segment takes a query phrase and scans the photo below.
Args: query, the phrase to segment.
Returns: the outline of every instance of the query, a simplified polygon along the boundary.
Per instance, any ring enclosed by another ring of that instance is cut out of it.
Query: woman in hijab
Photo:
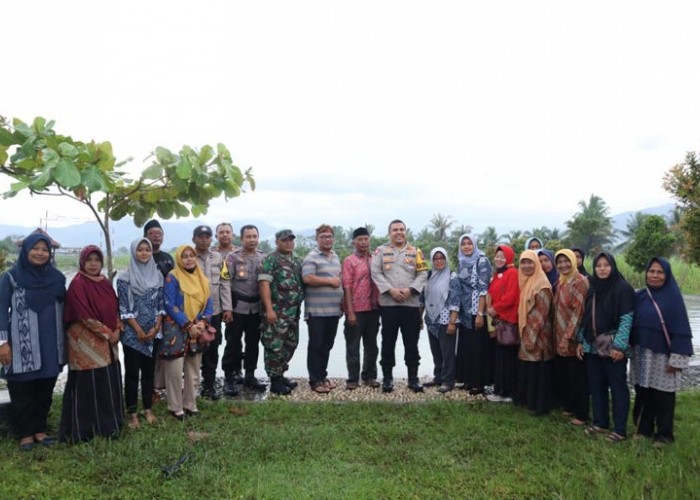
[[[588,277],[588,274],[585,268],[584,263],[585,257],[585,253],[582,249],[577,247],[570,248],[574,253],[576,257],[576,264],[578,272],[585,277]]]
[[[543,248],[542,240],[537,237],[531,237],[526,240],[524,248],[526,250],[532,250],[536,251]]]
[[[614,258],[608,253],[599,253],[593,260],[593,275],[589,277],[590,287],[587,295],[582,326],[577,337],[577,355],[581,360],[585,354],[588,383],[593,405],[593,425],[586,428],[587,434],[606,433],[609,427],[608,392],[612,393],[613,432],[606,437],[611,443],[625,440],[630,401],[627,383],[627,357],[629,353],[629,339],[634,313],[635,291],[618,270]]]
[[[79,258],[79,271],[70,283],[66,296],[65,321],[69,326],[67,331],[69,372],[63,402],[60,430],[60,441],[75,442],[89,440],[98,435],[111,438],[118,436],[123,424],[123,408],[121,374],[117,346],[123,327],[119,314],[118,300],[110,280],[101,274],[103,266],[103,253],[97,246],[91,245],[82,249]]]
[[[682,370],[688,367],[689,360],[693,353],[691,328],[682,295],[673,275],[670,264],[665,258],[654,258],[649,262],[646,272],[646,288],[637,292],[635,304],[631,344],[633,348],[633,358],[630,372],[631,380],[635,388],[635,400],[633,415],[637,435],[653,437],[656,445],[662,445],[674,441],[673,426],[675,403],[675,394],[680,388]]]
[[[17,263],[0,278],[0,362],[2,366],[2,377],[6,378],[11,402],[11,417],[14,428],[20,439],[20,449],[30,451],[37,442],[48,447],[56,441],[47,435],[47,419],[52,403],[52,396],[57,377],[65,363],[64,349],[63,308],[65,293],[65,276],[51,265],[51,243],[49,238],[42,234],[34,233],[24,239]]]
[[[555,292],[553,305],[554,317],[553,323],[555,338],[556,356],[554,366],[555,375],[554,382],[555,398],[562,407],[564,415],[573,417],[571,423],[575,425],[585,425],[589,418],[589,400],[584,361],[577,359],[576,352],[578,331],[582,322],[586,298],[589,286],[588,280],[577,271],[576,264],[576,257],[572,250],[563,249],[556,252],[555,261],[559,276],[558,285]]]
[[[434,377],[432,381],[424,384],[424,388],[439,385],[438,392],[445,393],[450,391],[454,388],[455,378],[455,358],[456,324],[450,322],[449,300],[450,282],[457,275],[451,272],[447,261],[448,253],[443,247],[436,247],[431,252],[432,269],[420,298],[420,306],[421,318],[425,314],[425,322],[434,363]]]
[[[153,387],[155,365],[154,346],[154,339],[160,332],[163,313],[163,278],[152,256],[152,245],[146,237],[132,241],[130,249],[131,255],[128,269],[117,277],[117,289],[120,315],[125,324],[125,329],[121,340],[124,354],[125,374],[125,398],[130,428],[138,428],[140,424],[137,413],[139,378],[140,375],[143,413],[149,423],[155,422],[156,418],[152,411]]]
[[[196,396],[199,384],[199,370],[203,350],[207,344],[197,341],[209,327],[213,310],[209,282],[198,264],[195,249],[188,245],[182,245],[176,251],[175,260],[176,264],[165,279],[164,288],[164,302],[166,315],[164,327],[164,338],[160,347],[160,355],[163,360],[166,383],[166,391],[169,411],[177,420],[184,420],[186,414],[190,416],[200,415],[196,403]]]
[[[458,317],[460,321],[456,363],[456,378],[465,382],[464,388],[472,395],[483,394],[484,386],[490,384],[490,338],[485,317],[486,311],[486,297],[492,273],[491,264],[483,252],[479,250],[474,235],[465,234],[460,237],[458,257],[459,261],[458,279],[450,281],[450,323],[456,324]]]
[[[487,396],[488,400],[494,402],[512,402],[515,388],[517,360],[519,348],[518,315],[518,307],[520,295],[518,272],[513,263],[515,254],[512,248],[506,245],[501,245],[497,248],[494,258],[496,269],[489,288],[489,305],[488,312],[496,324],[496,338],[494,380],[494,393]]]
[[[525,250],[520,257],[518,273],[520,296],[518,308],[518,322],[521,339],[518,360],[517,385],[515,399],[516,404],[524,406],[532,413],[537,415],[549,412],[552,406],[552,361],[554,357],[554,350],[550,310],[552,301],[552,289],[548,279],[541,267],[537,254],[531,250]]]
[[[554,254],[549,249],[541,249],[536,251],[542,268],[545,273],[552,287],[552,293],[555,295],[559,278],[559,274],[556,267]]]

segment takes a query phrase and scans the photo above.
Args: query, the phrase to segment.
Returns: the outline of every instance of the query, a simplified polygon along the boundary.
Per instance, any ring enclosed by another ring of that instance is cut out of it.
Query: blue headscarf
[[[526,250],[530,249],[529,247],[530,243],[534,240],[538,241],[540,245],[540,248],[544,248],[544,246],[541,239],[533,236],[533,237],[528,238],[525,243],[524,250]],[[539,250],[540,249],[535,249],[535,251]]]
[[[51,241],[46,235],[39,233],[32,233],[23,240],[22,245],[17,263],[9,271],[19,287],[26,291],[27,304],[30,309],[38,313],[47,307],[55,305],[57,301],[63,301],[65,294],[65,276],[51,264]],[[28,257],[29,251],[40,241],[44,241],[49,251],[49,258],[45,264],[35,265],[30,262]]]
[[[556,266],[554,254],[550,250],[546,249],[537,249],[538,258],[540,254],[544,254],[548,258],[552,264],[552,268],[551,271],[545,273],[552,287],[553,292],[555,291],[558,283],[559,278],[559,274]],[[571,263],[575,265],[575,262]]]
[[[463,234],[459,239],[458,259],[459,263],[459,267],[460,271],[465,268],[470,272],[472,268],[477,262],[480,257],[484,257],[485,255],[482,251],[478,249],[478,245],[476,239],[473,234]],[[464,255],[461,250],[461,244],[466,237],[472,242],[474,250],[472,254],[469,256]]]
[[[670,263],[664,258],[652,258],[646,268],[647,272],[654,262],[658,262],[664,270],[665,280],[663,287],[656,289],[649,287],[637,291],[631,343],[659,353],[669,353],[669,347],[666,341],[659,316],[649,296],[648,289],[661,310],[671,341],[670,352],[683,355],[693,355],[692,338],[692,333],[684,301],[679,287],[672,273]]]

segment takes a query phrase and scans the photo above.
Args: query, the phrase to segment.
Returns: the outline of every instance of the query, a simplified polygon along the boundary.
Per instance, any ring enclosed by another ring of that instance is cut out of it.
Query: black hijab
[[[589,277],[590,285],[586,300],[583,324],[585,337],[590,343],[595,335],[605,334],[618,329],[621,316],[633,311],[636,297],[633,287],[627,282],[619,271],[613,256],[609,253],[601,252],[594,257],[593,264],[593,274]],[[597,263],[600,258],[604,258],[610,263],[611,269],[609,277],[601,280],[597,275],[595,269]],[[593,327],[593,304],[595,298],[595,333]]]
[[[577,247],[572,247],[571,250],[576,254],[580,254],[582,259],[582,261],[581,265],[577,267],[578,272],[582,275],[587,277],[589,275],[586,270],[584,265],[585,259],[585,253],[581,248]]]

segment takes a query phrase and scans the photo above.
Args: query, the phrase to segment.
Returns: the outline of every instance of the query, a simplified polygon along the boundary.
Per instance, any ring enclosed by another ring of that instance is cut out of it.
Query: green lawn
[[[200,406],[204,416],[181,423],[165,415],[164,403],[155,406],[161,421],[136,431],[126,430],[118,441],[97,439],[90,443],[20,452],[15,441],[7,438],[0,440],[0,498],[178,498],[199,499],[222,498],[386,498],[623,499],[700,498],[700,421],[698,414],[700,391],[681,393],[678,398],[675,444],[657,450],[648,439],[611,444],[599,437],[589,438],[557,414],[537,418],[511,406],[488,403],[438,403],[405,405],[361,403],[338,404],[273,401],[253,403],[220,402]],[[175,478],[165,479],[160,466],[174,463],[187,451],[192,454]],[[57,399],[51,416],[56,427],[60,403]],[[229,412],[233,407],[245,409],[245,416]]]

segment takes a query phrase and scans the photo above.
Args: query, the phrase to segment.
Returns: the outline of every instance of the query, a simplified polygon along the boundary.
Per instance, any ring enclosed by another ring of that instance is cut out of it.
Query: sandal
[[[612,432],[605,437],[608,442],[615,443],[621,442],[626,440],[626,437],[618,434],[614,432]]]
[[[604,429],[600,427],[593,425],[589,425],[591,426],[587,426],[584,430],[584,434],[590,436],[594,435],[598,433],[606,433],[608,429]]]
[[[319,394],[326,394],[330,392],[332,390],[322,382],[316,385],[316,386],[312,388],[313,391]]]
[[[582,426],[586,424],[587,423],[583,420],[576,418],[574,418],[570,420],[570,424],[574,425],[575,426]]]

